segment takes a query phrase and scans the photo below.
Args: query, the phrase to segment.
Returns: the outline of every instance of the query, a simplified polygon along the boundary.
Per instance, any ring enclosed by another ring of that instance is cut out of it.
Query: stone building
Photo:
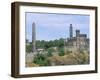
[[[67,50],[70,51],[75,51],[79,50],[77,51],[81,50],[85,50],[89,51],[89,37],[88,39],[86,34],[82,34],[81,35],[80,30],[76,30],[76,34],[73,38],[73,27],[71,23],[70,25],[69,31],[69,35],[70,37],[65,40],[65,45]]]

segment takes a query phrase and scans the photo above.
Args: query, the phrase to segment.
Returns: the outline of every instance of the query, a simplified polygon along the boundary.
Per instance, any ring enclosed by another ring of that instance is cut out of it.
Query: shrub
[[[37,54],[34,58],[34,59],[33,63],[38,64],[40,66],[48,66],[49,64],[49,60],[48,62],[47,57],[43,54]]]
[[[47,50],[47,56],[50,57],[52,56],[52,52],[53,52],[55,51],[51,48],[50,48],[48,49]]]
[[[64,48],[62,47],[60,48],[59,49],[59,54],[57,55],[61,56],[64,56],[65,55]]]
[[[26,52],[28,53],[32,52],[32,44],[28,44],[30,45],[26,45]]]

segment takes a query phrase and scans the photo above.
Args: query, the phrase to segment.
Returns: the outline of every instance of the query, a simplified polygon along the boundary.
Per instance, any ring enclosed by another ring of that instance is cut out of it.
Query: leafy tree
[[[59,40],[58,46],[60,47],[64,46],[64,40],[65,39],[61,38]]]
[[[64,46],[64,42],[63,38],[58,39],[60,40],[55,39],[57,40],[52,40],[48,41],[40,40],[42,41],[38,40],[36,42],[36,47],[39,48],[43,48],[47,49],[51,47],[60,47]]]
[[[31,43],[28,45],[26,45],[26,52],[28,53],[32,52],[32,44]]]
[[[50,48],[48,49],[47,50],[47,55],[48,57],[52,56],[52,52],[53,52],[55,51],[51,48]]]

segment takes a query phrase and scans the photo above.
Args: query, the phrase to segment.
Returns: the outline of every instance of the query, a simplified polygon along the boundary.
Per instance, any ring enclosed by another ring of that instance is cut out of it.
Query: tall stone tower
[[[76,37],[79,37],[80,33],[80,30],[76,30]]]
[[[36,52],[36,32],[35,27],[35,23],[33,21],[32,28],[32,52]]]
[[[70,38],[70,40],[73,36],[73,28],[71,23],[70,26],[69,30],[70,36],[69,34]]]

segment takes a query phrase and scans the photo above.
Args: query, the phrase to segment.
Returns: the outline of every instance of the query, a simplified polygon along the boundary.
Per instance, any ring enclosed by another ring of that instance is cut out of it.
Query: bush
[[[57,55],[61,56],[64,56],[65,55],[64,48],[62,47],[60,48],[59,49],[59,54]]]
[[[47,57],[43,54],[37,54],[34,58],[34,59],[33,63],[38,64],[40,66],[48,66],[49,64],[49,60],[48,62]]]
[[[32,44],[28,44],[30,45],[26,45],[26,52],[28,53],[32,52]]]
[[[50,48],[48,49],[47,50],[47,56],[50,57],[52,56],[52,52],[53,52],[55,51],[51,48]]]

